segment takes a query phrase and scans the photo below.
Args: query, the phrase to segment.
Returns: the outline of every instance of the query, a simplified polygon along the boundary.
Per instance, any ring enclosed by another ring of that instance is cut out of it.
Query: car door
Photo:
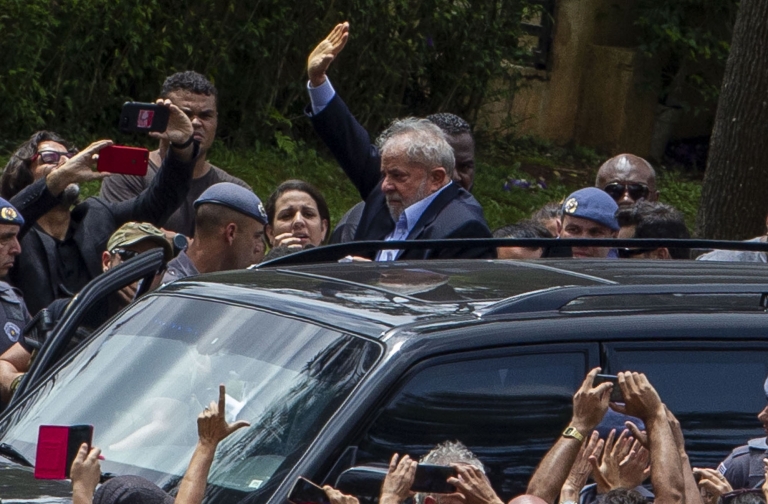
[[[394,452],[417,458],[427,453],[437,444],[447,440],[460,440],[480,458],[495,489],[505,501],[525,490],[529,478],[539,461],[570,420],[572,412],[572,396],[590,368],[598,364],[598,345],[593,343],[528,346],[458,353],[422,361],[403,376],[376,418],[357,442],[356,465],[386,464]]]
[[[755,416],[766,406],[766,395],[763,389],[763,384],[768,374],[768,343],[757,341],[740,341],[735,338],[721,341],[668,341],[608,343],[603,345],[606,372],[615,374],[619,371],[630,370],[644,372],[658,391],[662,400],[680,421],[686,440],[686,447],[693,466],[715,467],[737,446],[745,444],[750,439],[767,435]]]

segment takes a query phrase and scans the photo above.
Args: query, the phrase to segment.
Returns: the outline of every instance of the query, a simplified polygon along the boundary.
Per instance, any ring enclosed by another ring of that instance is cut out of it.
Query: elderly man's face
[[[391,215],[396,222],[404,210],[408,207],[433,193],[445,184],[447,175],[443,167],[428,169],[421,165],[411,162],[406,154],[407,138],[391,140],[396,144],[389,147],[382,156],[381,163],[382,180],[381,185]]]
[[[608,238],[615,238],[617,233],[613,231],[609,228],[591,220],[566,214],[563,218],[562,229],[560,234],[560,238],[591,238],[595,239]],[[572,247],[573,258],[606,258],[610,249],[605,247]]]
[[[46,176],[66,162],[70,158],[74,155],[72,152],[68,151],[66,147],[58,142],[50,141],[44,141],[39,143],[36,154],[30,165],[30,169],[32,173],[34,180],[38,180]]]
[[[652,169],[645,160],[636,156],[628,155],[619,155],[605,162],[598,172],[596,186],[605,191],[616,201],[619,206],[629,206],[641,199],[652,201],[658,200],[658,193],[655,183],[655,175]]]

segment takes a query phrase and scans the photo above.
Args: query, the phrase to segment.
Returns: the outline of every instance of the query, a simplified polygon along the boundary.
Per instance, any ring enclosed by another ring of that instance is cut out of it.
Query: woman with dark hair
[[[99,198],[90,198],[75,205],[79,192],[78,184],[103,178],[110,174],[95,171],[99,151],[113,143],[108,140],[96,141],[78,154],[60,135],[45,131],[37,132],[13,153],[0,179],[0,191],[21,213],[25,222],[18,233],[22,251],[9,275],[13,284],[22,290],[30,313],[35,313],[58,298],[71,297],[102,271],[101,256],[112,233],[123,224],[130,221],[147,222],[160,227],[183,201],[189,189],[193,166],[198,150],[194,143],[192,123],[182,111],[167,101],[157,102],[172,109],[166,132],[151,134],[156,138],[163,138],[172,143],[163,168],[148,189],[134,199],[112,204]]]
[[[265,227],[265,232],[272,248],[282,246],[299,249],[309,244],[316,246],[323,244],[327,237],[330,224],[330,214],[326,201],[320,192],[313,186],[306,182],[299,180],[289,180],[281,183],[278,187],[270,196],[266,205],[268,223]]]

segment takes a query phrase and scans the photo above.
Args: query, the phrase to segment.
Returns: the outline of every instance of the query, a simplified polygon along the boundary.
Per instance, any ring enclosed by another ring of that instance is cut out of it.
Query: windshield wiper
[[[33,464],[30,463],[22,453],[17,450],[12,446],[6,443],[0,443],[0,454],[13,461],[25,466],[29,467],[33,467]]]

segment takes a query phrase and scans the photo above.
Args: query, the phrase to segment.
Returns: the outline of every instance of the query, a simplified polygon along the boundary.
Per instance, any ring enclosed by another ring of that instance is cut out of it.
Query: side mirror
[[[343,493],[357,497],[361,504],[365,503],[368,504],[377,502],[381,489],[383,483],[387,473],[388,467],[384,465],[367,465],[352,467],[342,472],[339,476],[336,482],[335,487]]]

